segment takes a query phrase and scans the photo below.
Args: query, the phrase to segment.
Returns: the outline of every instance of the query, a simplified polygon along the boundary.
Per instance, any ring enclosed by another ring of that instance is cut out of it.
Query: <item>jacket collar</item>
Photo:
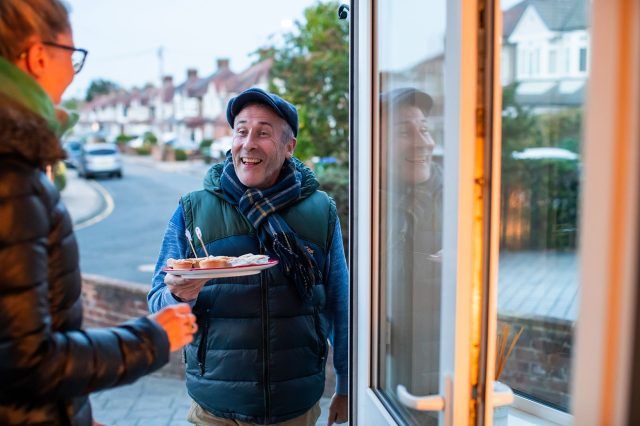
[[[0,155],[16,155],[25,159],[30,163],[40,167],[55,163],[66,156],[55,133],[51,129],[43,117],[31,111],[0,92]]]

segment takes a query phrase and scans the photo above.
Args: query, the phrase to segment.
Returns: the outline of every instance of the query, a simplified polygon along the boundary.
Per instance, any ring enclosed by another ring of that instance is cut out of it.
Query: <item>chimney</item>
[[[190,81],[196,80],[198,78],[198,74],[197,69],[191,68],[187,70],[187,79]]]
[[[220,58],[216,60],[217,64],[217,69],[218,71],[227,70],[229,69],[229,62],[230,62],[229,58]]]

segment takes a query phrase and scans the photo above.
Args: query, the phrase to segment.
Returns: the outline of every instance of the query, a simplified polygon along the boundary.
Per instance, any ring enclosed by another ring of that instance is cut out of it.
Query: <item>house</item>
[[[524,0],[505,11],[503,15],[503,36],[501,78],[503,86],[517,82],[516,99],[519,103],[538,109],[545,109],[580,105],[584,102],[585,86],[589,64],[589,54],[590,36],[588,31],[589,21],[589,6],[587,0]]]
[[[149,85],[127,91],[121,90],[96,97],[81,108],[78,130],[83,133],[100,133],[104,139],[113,140],[120,134],[132,136],[151,131],[163,140],[174,138],[192,143],[198,143],[206,138],[216,140],[230,136],[230,131],[225,114],[226,105],[229,99],[249,87],[267,88],[272,59],[268,59],[257,63],[237,74],[231,71],[228,58],[218,58],[214,73],[201,78],[195,68],[188,69],[185,80],[176,86],[172,76],[164,76],[160,88]]]

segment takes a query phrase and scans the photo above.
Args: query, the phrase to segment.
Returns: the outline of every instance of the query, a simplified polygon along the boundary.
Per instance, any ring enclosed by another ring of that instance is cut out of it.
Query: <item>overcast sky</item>
[[[197,68],[200,76],[214,72],[216,59],[226,57],[230,59],[232,71],[241,71],[252,63],[251,52],[268,43],[270,38],[291,30],[294,21],[302,19],[303,10],[320,0],[66,0],[71,7],[71,18],[76,46],[88,49],[90,53],[84,68],[66,92],[66,97],[83,97],[91,80],[101,78],[112,80],[127,88],[142,86],[148,82],[158,85],[162,66],[163,74],[173,76],[176,83],[184,81],[187,68]],[[382,18],[387,20],[387,28],[393,25],[387,41],[393,43],[392,56],[382,58],[390,69],[405,67],[442,49],[446,0],[417,1],[413,0],[384,0],[381,9],[388,5]],[[412,35],[417,28],[429,27],[429,39],[417,43]],[[502,0],[503,8],[512,6],[520,0]],[[163,60],[161,64],[157,53],[163,47]],[[409,44],[401,40],[413,40]],[[396,50],[404,45],[402,52]]]
[[[90,53],[85,66],[69,88],[65,97],[83,97],[90,81],[97,78],[104,78],[115,81],[127,88],[143,85],[147,82],[159,83],[160,77],[160,63],[157,49],[164,48],[163,74],[173,75],[176,82],[184,80],[188,67],[198,68],[200,75],[207,75],[214,71],[216,58],[226,57],[231,60],[231,69],[237,72],[247,67],[252,61],[249,54],[268,42],[270,36],[280,34],[291,29],[292,22],[302,18],[303,10],[317,1],[313,0],[235,0],[231,1],[213,0],[66,0],[71,7],[71,19],[76,46],[88,49]]]

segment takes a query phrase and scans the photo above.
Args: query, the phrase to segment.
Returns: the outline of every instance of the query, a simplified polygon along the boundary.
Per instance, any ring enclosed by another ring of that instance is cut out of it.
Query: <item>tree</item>
[[[92,80],[86,94],[85,100],[90,101],[98,95],[105,94],[118,90],[121,87],[116,83],[108,80],[102,79],[95,79],[97,80]]]
[[[502,148],[503,158],[509,159],[514,151],[520,151],[526,148],[541,146],[541,139],[540,128],[537,116],[532,113],[529,109],[516,102],[515,96],[518,83],[513,83],[503,88],[502,135]]]
[[[80,100],[75,98],[69,98],[71,99],[67,99],[63,100],[61,106],[67,110],[76,111],[78,110],[80,104]]]
[[[286,98],[298,108],[300,124],[296,154],[300,159],[308,159],[313,156],[327,157],[332,156],[344,162],[348,159],[349,65],[349,31],[347,21],[338,20],[337,11],[340,3],[333,1],[325,3],[318,3],[304,10],[304,22],[296,22],[295,29],[283,36],[283,46],[268,46],[257,51],[260,61],[271,57],[274,61],[271,71],[270,90]]]

